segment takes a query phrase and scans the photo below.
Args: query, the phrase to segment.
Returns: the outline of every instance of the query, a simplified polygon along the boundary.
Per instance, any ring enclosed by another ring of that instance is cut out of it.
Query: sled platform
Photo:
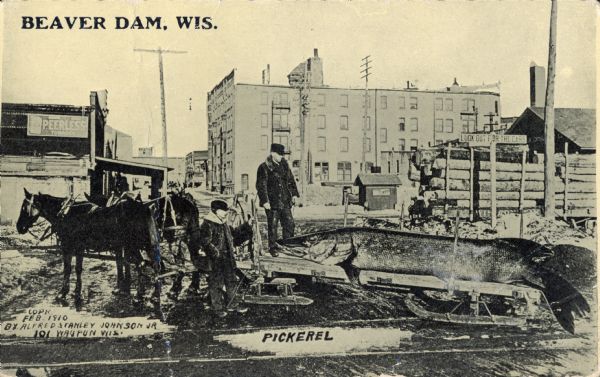
[[[528,319],[523,317],[514,317],[498,315],[492,315],[491,313],[478,315],[471,315],[448,313],[442,313],[430,311],[418,302],[413,295],[409,295],[405,298],[404,303],[408,309],[419,318],[431,321],[451,323],[456,324],[479,325],[490,325],[509,326],[524,327],[530,325]]]
[[[268,278],[282,275],[313,277],[318,281],[329,282],[350,283],[347,274],[341,267],[334,265],[326,265],[300,258],[285,256],[271,257],[273,256],[258,256],[259,273]],[[242,270],[249,270],[254,268],[250,261],[237,262],[238,268]]]
[[[383,288],[419,288],[433,290],[464,292],[476,292],[483,295],[500,296],[526,299],[527,301],[540,303],[542,300],[542,294],[539,290],[530,287],[501,283],[475,281],[461,280],[443,280],[435,276],[427,275],[420,275],[402,274],[365,270],[361,270],[359,276],[359,281],[362,285]]]
[[[253,281],[250,285],[247,292],[242,297],[243,302],[248,304],[271,305],[283,305],[288,306],[303,305],[309,305],[313,303],[313,300],[305,297],[299,296],[294,294],[293,288],[296,284],[296,280],[292,278],[276,278],[266,282],[264,277],[260,276]],[[265,294],[265,290],[270,288],[278,293],[276,294]]]

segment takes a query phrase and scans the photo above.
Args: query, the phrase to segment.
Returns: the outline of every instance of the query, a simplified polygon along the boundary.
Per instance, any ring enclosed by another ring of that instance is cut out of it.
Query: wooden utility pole
[[[554,106],[554,87],[555,75],[556,53],[557,6],[557,0],[551,0],[550,28],[549,45],[548,70],[544,115],[545,123],[545,154],[544,183],[545,191],[544,195],[545,201],[544,212],[545,218],[553,218],[555,209],[555,189],[553,184],[555,171],[555,161],[554,157],[555,147]]]
[[[372,68],[368,65],[373,62],[369,60],[370,55],[368,55],[362,59],[363,64],[360,66],[364,68],[360,72],[364,75],[360,78],[365,78],[365,102],[364,106],[365,110],[364,113],[362,145],[362,166],[361,171],[367,174],[366,161],[366,144],[367,136],[368,114],[369,101],[368,84],[368,77],[372,74],[368,71]]]
[[[180,54],[187,53],[187,51],[168,50],[164,50],[160,47],[157,49],[134,49],[134,51],[141,52],[157,53],[159,57],[159,73],[161,97],[161,106],[162,128],[162,136],[163,158],[163,164],[165,167],[165,176],[163,180],[163,194],[166,196],[168,184],[168,163],[167,140],[166,110],[165,101],[163,66],[163,53],[171,53]]]
[[[307,128],[307,124],[310,113],[310,98],[311,76],[311,71],[308,70],[307,63],[306,61],[304,64],[304,71],[301,82],[299,84],[300,106],[300,137],[301,151],[299,173],[300,192],[302,201],[306,201],[305,194],[307,181],[309,181],[308,173],[309,171],[307,164],[308,151]]]

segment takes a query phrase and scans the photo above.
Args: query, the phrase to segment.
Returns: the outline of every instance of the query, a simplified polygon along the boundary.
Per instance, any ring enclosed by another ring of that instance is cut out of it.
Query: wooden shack
[[[397,175],[387,174],[370,174],[362,173],[357,176],[354,185],[359,187],[359,204],[368,210],[373,210],[394,209],[397,202],[397,188],[401,183],[400,179]]]

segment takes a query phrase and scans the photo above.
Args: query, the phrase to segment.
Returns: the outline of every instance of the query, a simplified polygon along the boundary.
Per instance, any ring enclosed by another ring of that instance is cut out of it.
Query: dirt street
[[[189,276],[184,280],[184,290],[176,302],[165,296],[173,277],[165,278],[162,301],[167,323],[163,324],[146,319],[152,312],[150,304],[140,310],[130,298],[112,295],[116,280],[114,261],[85,258],[83,278],[84,306],[81,312],[75,311],[72,298],[66,307],[54,302],[62,280],[62,258],[37,244],[31,235],[18,235],[13,227],[3,226],[0,230],[0,255],[2,259],[0,279],[0,297],[2,336],[0,340],[1,374],[12,376],[185,376],[208,375],[304,376],[309,375],[338,376],[396,375],[413,376],[478,376],[589,375],[596,369],[595,334],[597,329],[592,318],[582,325],[583,331],[572,336],[557,326],[542,330],[503,327],[463,326],[424,322],[410,313],[403,302],[406,293],[399,291],[371,290],[349,284],[323,284],[300,280],[296,292],[315,301],[309,306],[270,306],[250,305],[247,314],[234,313],[223,319],[216,318],[206,307],[206,280],[202,278],[202,293],[198,296],[188,294],[185,289],[189,282]],[[61,336],[48,327],[50,336],[24,337],[10,336],[9,324],[37,323],[32,308],[43,308],[42,314],[63,316],[79,323],[93,323],[112,331],[113,336],[87,337],[83,334],[96,328],[70,328]],[[341,218],[333,220],[298,220],[298,233],[313,231],[341,225]],[[205,214],[208,198],[203,197],[200,204]],[[140,329],[131,328],[130,322],[140,322]],[[44,227],[37,227],[32,232],[40,235]]]

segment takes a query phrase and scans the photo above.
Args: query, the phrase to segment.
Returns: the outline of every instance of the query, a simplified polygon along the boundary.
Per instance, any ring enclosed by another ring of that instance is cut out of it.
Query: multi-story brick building
[[[301,145],[300,138],[301,102],[298,76],[308,71],[310,86],[308,100],[309,112],[305,119],[307,162],[312,182],[351,183],[361,169],[365,97],[365,90],[323,86],[322,63],[315,49],[315,55],[295,68],[289,76],[290,86],[262,84],[235,83],[235,69],[209,92],[207,97],[209,171],[210,187],[215,190],[231,193],[254,189],[257,167],[269,153],[270,144],[274,142],[284,144],[289,154],[288,158],[296,173],[300,164]],[[409,84],[407,89],[368,89],[369,102],[367,112],[365,150],[367,166],[380,166],[383,172],[400,173],[403,162],[407,161],[411,150],[456,139],[464,132],[483,132],[489,130],[500,121],[500,94],[484,88],[459,86],[455,81],[453,85],[442,90],[420,90]]]

